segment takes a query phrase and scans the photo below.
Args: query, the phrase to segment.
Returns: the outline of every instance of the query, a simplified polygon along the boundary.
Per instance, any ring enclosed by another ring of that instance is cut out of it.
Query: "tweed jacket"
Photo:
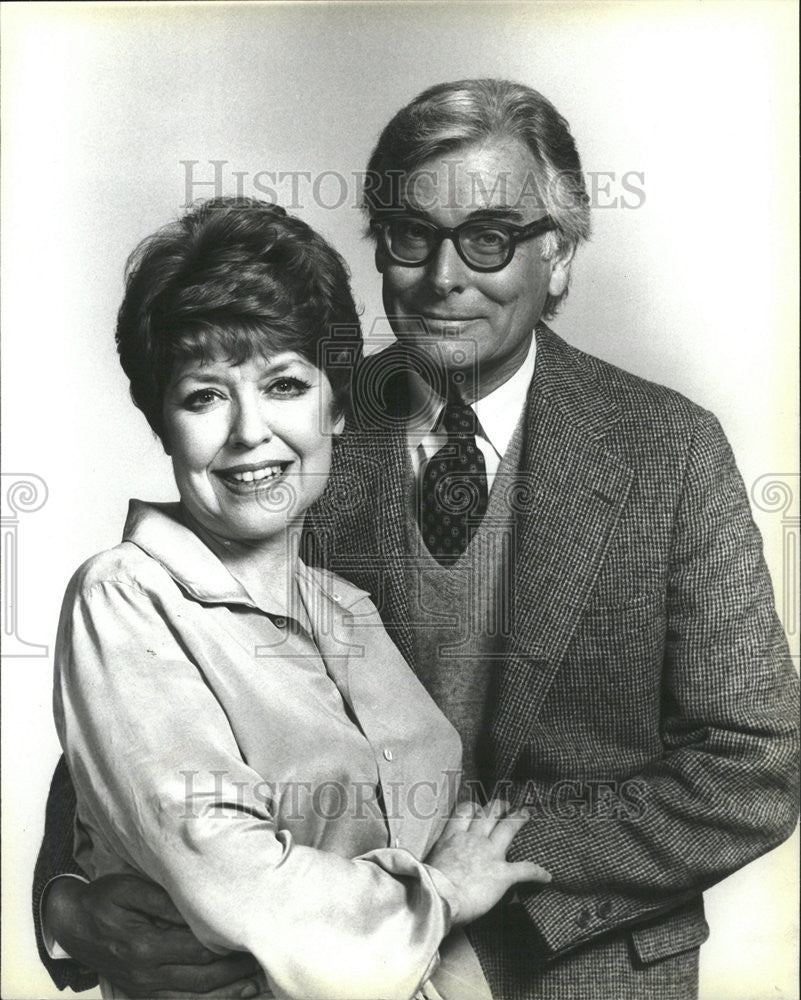
[[[511,857],[536,859],[554,875],[550,887],[521,895],[532,938],[528,946],[547,962],[625,928],[637,962],[644,965],[695,948],[707,937],[700,892],[788,837],[797,819],[798,681],[775,609],[772,588],[744,485],[716,418],[669,389],[644,381],[569,346],[543,325],[539,325],[535,373],[526,406],[521,476],[508,498],[516,513],[512,624],[498,668],[498,693],[491,733],[497,791],[528,805],[533,818],[514,843]],[[331,487],[308,521],[319,560],[371,592],[388,629],[410,664],[414,659],[403,563],[410,549],[403,503],[410,473],[404,430],[363,407],[360,425],[337,450]],[[510,951],[489,932],[473,939],[496,990]],[[536,989],[508,981],[503,996],[584,996],[574,980],[552,988],[540,977]],[[381,399],[380,376],[370,370],[356,401]],[[585,996],[624,996],[623,983],[603,985],[601,971]]]
[[[525,411],[521,476],[509,496],[516,522],[512,586],[512,621],[499,662],[491,741],[498,791],[528,806],[533,818],[515,840],[510,857],[535,859],[553,874],[550,886],[519,894],[521,902],[475,934],[474,944],[498,997],[607,997],[673,995],[665,985],[625,986],[619,964],[660,967],[669,956],[693,954],[707,935],[700,892],[785,839],[797,818],[798,682],[777,615],[760,539],[729,447],[715,417],[669,389],[639,379],[569,346],[542,324],[537,329],[537,364]],[[410,550],[405,503],[411,473],[402,422],[384,419],[379,365],[367,363],[362,388],[356,419],[336,450],[329,488],[307,518],[306,560],[327,565],[370,593],[392,638],[414,667],[412,628],[407,608],[404,561]],[[34,918],[38,921],[38,895],[50,875],[73,869],[64,842],[72,795],[65,769],[54,780],[34,890]],[[532,970],[530,979],[503,976],[510,954],[504,928],[517,928],[514,944]],[[42,955],[58,984],[91,985],[72,962],[53,963]],[[575,979],[559,979],[566,957],[575,956]]]

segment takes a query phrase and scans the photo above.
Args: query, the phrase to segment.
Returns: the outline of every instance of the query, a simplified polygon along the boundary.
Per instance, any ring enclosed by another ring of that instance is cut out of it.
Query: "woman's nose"
[[[433,289],[440,295],[446,295],[452,291],[463,289],[467,281],[467,265],[462,261],[451,238],[444,238],[441,243],[436,253],[427,266],[427,278]]]
[[[244,399],[237,404],[233,417],[230,434],[230,443],[241,448],[253,448],[265,441],[269,441],[273,435],[263,399],[256,400]]]

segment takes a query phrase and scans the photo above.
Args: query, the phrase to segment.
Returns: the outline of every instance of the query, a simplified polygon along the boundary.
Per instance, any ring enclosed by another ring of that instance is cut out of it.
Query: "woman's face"
[[[201,527],[223,542],[259,543],[281,535],[289,524],[300,522],[304,512],[323,492],[330,470],[332,435],[341,432],[344,420],[335,418],[332,389],[325,373],[294,352],[283,352],[270,358],[254,357],[237,366],[219,358],[178,362],[164,400],[166,440],[180,496],[188,513]]]

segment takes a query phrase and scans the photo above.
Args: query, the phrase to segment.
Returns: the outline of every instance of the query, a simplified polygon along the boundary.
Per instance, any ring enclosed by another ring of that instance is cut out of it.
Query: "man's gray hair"
[[[536,188],[544,208],[554,219],[557,229],[543,238],[543,256],[547,259],[572,251],[590,235],[590,207],[580,160],[567,122],[544,96],[527,86],[501,79],[469,79],[432,86],[400,110],[385,127],[367,165],[362,206],[371,221],[403,208],[403,179],[429,161],[489,137],[511,137],[521,140],[531,152],[539,168]],[[565,293],[547,299],[543,314],[546,318],[554,313]]]

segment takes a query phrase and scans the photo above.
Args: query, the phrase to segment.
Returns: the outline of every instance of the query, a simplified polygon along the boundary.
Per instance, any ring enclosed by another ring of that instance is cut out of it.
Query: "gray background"
[[[570,297],[552,326],[570,342],[639,374],[678,389],[714,411],[724,423],[748,485],[771,473],[793,487],[796,464],[796,5],[790,2],[697,4],[643,3],[166,5],[5,5],[3,11],[3,230],[4,470],[41,475],[50,491],[44,508],[19,520],[19,616],[21,636],[52,647],[63,586],[83,558],[118,541],[128,498],[165,499],[175,495],[168,463],[132,404],[113,349],[113,328],[126,256],[140,238],[180,212],[187,194],[185,161],[195,160],[194,181],[211,181],[217,159],[224,193],[258,194],[253,176],[261,171],[307,171],[312,179],[298,178],[297,212],[331,239],[350,263],[366,331],[381,339],[380,287],[358,213],[353,172],[363,169],[378,132],[394,111],[430,83],[476,75],[509,76],[542,90],[569,120],[587,171],[600,175],[593,241],[578,255]],[[35,955],[28,903],[30,876],[40,836],[46,787],[59,750],[50,716],[50,659],[3,660],[3,997],[57,996]],[[707,894],[712,936],[702,953],[702,997],[794,997],[797,839]],[[756,510],[780,599],[788,592],[781,513]],[[627,171],[643,174],[644,203],[636,208],[611,207]],[[286,181],[272,185],[286,205],[292,188]]]

